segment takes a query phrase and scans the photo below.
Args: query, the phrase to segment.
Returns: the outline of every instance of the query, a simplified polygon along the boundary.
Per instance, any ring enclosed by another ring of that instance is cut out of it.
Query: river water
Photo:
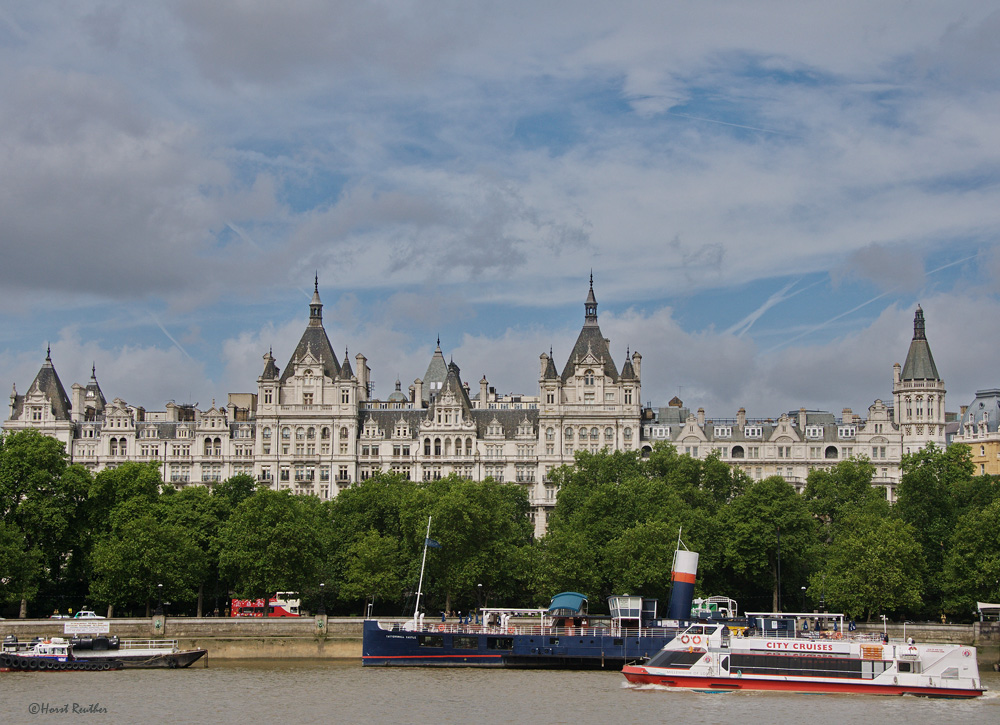
[[[214,661],[184,670],[127,670],[118,672],[0,673],[0,723],[86,722],[91,723],[224,723],[297,725],[301,723],[550,723],[741,723],[878,724],[1000,723],[1000,674],[984,671],[982,675],[991,692],[975,701],[935,700],[926,698],[738,692],[717,694],[628,685],[619,672],[584,672],[468,669],[362,668],[357,661]]]

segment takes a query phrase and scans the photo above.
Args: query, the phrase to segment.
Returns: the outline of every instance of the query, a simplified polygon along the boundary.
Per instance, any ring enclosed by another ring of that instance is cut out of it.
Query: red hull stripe
[[[454,654],[453,654],[451,655],[383,655],[379,656],[373,655],[365,655],[362,659],[430,659],[453,658],[489,658],[500,659],[502,655]]]
[[[816,693],[862,693],[886,695],[897,695],[910,694],[940,697],[969,698],[981,696],[983,691],[949,688],[829,682],[789,681],[758,679],[747,676],[741,678],[689,676],[666,674],[660,675],[648,673],[642,668],[626,666],[623,670],[624,676],[631,682],[641,684],[650,684],[689,688],[723,690],[765,690]]]
[[[672,571],[672,580],[690,584],[694,584],[696,580],[696,574],[678,571]]]

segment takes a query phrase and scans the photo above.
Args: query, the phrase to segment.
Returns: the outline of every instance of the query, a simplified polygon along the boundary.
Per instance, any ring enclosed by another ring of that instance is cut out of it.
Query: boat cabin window
[[[513,637],[487,637],[487,649],[492,650],[513,650]]]
[[[455,635],[453,639],[453,647],[456,649],[466,649],[473,650],[478,649],[478,637],[460,636]]]
[[[916,661],[899,661],[897,664],[897,671],[901,673],[920,673],[920,663]]]
[[[444,648],[444,637],[440,635],[418,635],[418,643],[420,647],[427,647]]]
[[[701,651],[690,652],[686,650],[673,650],[663,649],[646,662],[647,667],[683,668],[688,669],[704,656],[705,652]]]

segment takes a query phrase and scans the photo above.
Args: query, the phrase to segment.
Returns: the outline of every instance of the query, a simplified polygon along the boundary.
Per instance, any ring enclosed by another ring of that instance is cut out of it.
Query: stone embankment
[[[197,618],[154,616],[150,618],[98,620],[14,619],[0,620],[0,636],[13,634],[23,641],[36,636],[67,636],[64,625],[70,622],[74,628],[89,620],[99,626],[106,624],[110,633],[124,639],[176,639],[182,648],[206,648],[213,659],[258,659],[291,658],[343,659],[360,658],[362,653],[362,620],[356,617],[338,618],[320,615],[315,617],[281,618]],[[993,666],[1000,662],[1000,622],[986,622],[966,625],[922,623],[888,624],[886,630],[890,638],[898,640],[911,637],[920,642],[963,644],[976,646],[981,666]],[[882,623],[858,624],[858,630],[864,632],[882,632]]]

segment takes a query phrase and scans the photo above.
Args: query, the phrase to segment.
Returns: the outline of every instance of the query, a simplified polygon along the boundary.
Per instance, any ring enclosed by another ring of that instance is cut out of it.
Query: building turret
[[[902,431],[904,453],[915,452],[930,443],[943,446],[945,442],[945,385],[938,373],[926,336],[926,326],[922,308],[918,305],[914,315],[913,336],[903,366],[894,365],[894,422]]]

